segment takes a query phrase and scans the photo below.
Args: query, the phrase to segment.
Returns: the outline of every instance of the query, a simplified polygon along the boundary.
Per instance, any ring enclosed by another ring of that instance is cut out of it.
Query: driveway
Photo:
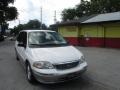
[[[119,90],[120,88],[120,50],[114,49],[96,48],[80,47],[76,47],[84,53],[89,66],[88,67],[88,71],[82,75],[81,76],[79,79],[71,81],[65,83],[49,85],[45,85],[37,82],[33,84],[28,83],[28,82],[26,79],[25,72],[20,62],[15,59],[14,44],[14,42],[12,41],[7,41],[3,42],[0,42],[0,90]]]
[[[90,79],[97,82],[105,85],[109,87],[110,86],[115,88],[119,88],[120,90],[120,49],[116,49],[104,48],[98,48],[82,47],[78,47],[76,48],[80,50],[84,53],[89,66],[88,69],[88,70],[85,75]]]

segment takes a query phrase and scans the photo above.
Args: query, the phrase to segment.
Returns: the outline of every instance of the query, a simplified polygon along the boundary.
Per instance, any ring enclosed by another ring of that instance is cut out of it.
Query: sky
[[[43,18],[42,16],[43,21],[42,22],[48,26],[52,24],[54,24],[54,16],[55,14],[54,14],[56,10],[56,16],[57,21],[61,21],[61,14],[62,10],[66,9],[67,8],[71,8],[80,3],[80,0],[15,0],[15,2],[13,6],[14,6],[18,9],[19,15],[17,20],[11,21],[9,23],[9,27],[11,28],[19,24],[19,22],[22,24],[26,23],[30,20],[36,19],[41,20],[40,17],[40,11],[41,9],[40,8],[42,7],[42,14]]]

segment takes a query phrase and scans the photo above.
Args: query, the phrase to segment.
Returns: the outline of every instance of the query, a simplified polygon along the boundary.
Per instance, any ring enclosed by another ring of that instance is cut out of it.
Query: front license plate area
[[[68,80],[78,76],[78,73],[71,73],[73,74],[68,74],[67,76],[62,79],[67,80]]]

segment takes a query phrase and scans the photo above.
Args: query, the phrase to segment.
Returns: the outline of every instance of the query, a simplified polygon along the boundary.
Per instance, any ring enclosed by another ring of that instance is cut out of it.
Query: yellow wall
[[[58,32],[64,37],[78,37],[78,27],[76,26],[61,26],[63,27],[59,27]]]
[[[86,37],[101,37],[99,38],[106,36],[104,37],[111,38],[120,38],[120,23],[113,23],[109,24],[93,24],[89,25],[91,24],[87,25],[75,26],[60,26],[58,30],[59,33],[64,37],[83,37],[81,36]]]
[[[104,28],[102,26],[94,25],[85,25],[81,27],[80,31],[79,36],[83,35],[85,37],[104,37]]]
[[[109,27],[111,26],[105,28],[106,32],[104,33],[106,33],[106,37],[109,38],[120,38],[120,26],[118,27]]]

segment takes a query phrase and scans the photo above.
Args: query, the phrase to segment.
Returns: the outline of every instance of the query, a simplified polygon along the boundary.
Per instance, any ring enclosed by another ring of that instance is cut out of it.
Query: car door
[[[17,39],[16,46],[17,52],[19,56],[21,62],[24,66],[24,62],[26,59],[26,54],[27,40],[27,33],[25,32],[21,32],[18,37]],[[22,46],[18,45],[20,44],[24,45]]]

